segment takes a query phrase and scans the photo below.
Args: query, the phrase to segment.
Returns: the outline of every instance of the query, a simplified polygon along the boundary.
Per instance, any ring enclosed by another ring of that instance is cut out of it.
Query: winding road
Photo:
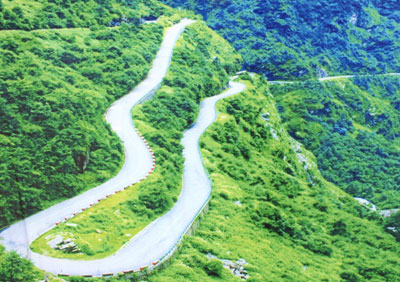
[[[31,251],[28,246],[38,237],[66,218],[72,217],[75,212],[87,207],[101,199],[145,178],[154,169],[152,152],[135,130],[131,116],[131,109],[147,95],[157,89],[166,73],[171,60],[173,49],[177,40],[187,25],[194,21],[185,19],[165,31],[164,38],[147,78],[132,91],[114,103],[108,110],[106,114],[106,119],[122,141],[125,149],[125,163],[118,175],[101,185],[71,199],[64,201],[14,224],[0,232],[0,243],[4,245],[8,251],[13,250],[30,259],[39,268],[57,274],[99,276],[110,273],[116,274],[120,272],[137,270],[144,266],[150,266],[162,258],[172,254],[177,244],[203,208],[207,204],[211,194],[211,183],[203,165],[198,143],[201,135],[216,118],[215,106],[217,101],[224,98],[242,92],[246,86],[240,83],[230,82],[230,88],[222,94],[208,98],[202,101],[199,116],[196,123],[188,130],[184,134],[182,141],[184,148],[183,152],[185,159],[182,191],[176,203],[170,211],[150,224],[138,234],[128,243],[113,255],[103,259],[88,261],[81,261],[48,257]]]
[[[203,132],[215,121],[217,114],[215,107],[218,100],[231,96],[244,91],[246,85],[230,81],[230,86],[224,93],[202,100],[199,116],[195,124],[185,132],[181,142],[184,147],[183,154],[185,158],[182,190],[177,201],[171,210],[150,224],[113,255],[103,259],[87,261],[81,261],[48,257],[31,251],[29,245],[38,237],[62,221],[73,216],[77,212],[116,192],[144,179],[154,169],[152,151],[135,130],[131,116],[131,111],[133,107],[158,88],[169,67],[175,43],[187,25],[194,22],[185,18],[179,23],[169,28],[165,33],[164,38],[147,78],[128,94],[114,103],[106,112],[106,119],[123,143],[125,151],[125,163],[118,175],[101,185],[73,198],[60,203],[14,224],[0,232],[0,243],[5,246],[8,251],[13,250],[30,259],[38,268],[57,274],[92,276],[98,276],[136,270],[146,266],[150,266],[173,253],[177,244],[210,199],[212,189],[210,180],[203,165],[199,145],[199,139]],[[328,80],[354,77],[354,75],[321,78],[320,80]],[[283,80],[269,83],[291,83]],[[400,75],[399,73],[391,73],[386,75]]]

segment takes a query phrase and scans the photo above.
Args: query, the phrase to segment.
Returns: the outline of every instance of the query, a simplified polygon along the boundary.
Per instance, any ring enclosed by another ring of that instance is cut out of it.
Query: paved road
[[[32,253],[31,258],[38,267],[54,273],[65,273],[73,275],[87,275],[100,276],[105,273],[114,273],[132,270],[137,270],[143,266],[148,266],[173,250],[176,244],[201,209],[208,200],[211,194],[211,184],[203,166],[199,148],[199,139],[201,135],[215,119],[217,114],[215,108],[216,101],[241,92],[245,89],[245,85],[240,83],[230,82],[230,88],[226,91],[219,95],[208,98],[202,101],[199,116],[196,122],[190,129],[185,132],[181,142],[184,147],[183,154],[185,158],[182,190],[176,203],[171,210],[164,215],[153,222],[138,234],[124,247],[115,254],[104,259],[89,261],[75,261],[63,259],[50,258],[38,254]]]
[[[153,164],[151,153],[134,128],[131,117],[131,108],[142,98],[160,84],[167,71],[176,41],[186,26],[194,22],[186,19],[167,30],[161,46],[153,63],[153,67],[150,71],[147,78],[131,92],[114,103],[108,110],[106,114],[106,119],[122,141],[125,149],[125,163],[118,175],[101,185],[71,199],[67,200],[29,217],[12,225],[0,233],[0,243],[4,245],[7,250],[15,250],[21,255],[29,258],[40,268],[56,273],[68,270],[63,265],[74,265],[70,268],[72,274],[81,274],[88,270],[84,264],[54,259],[31,252],[29,248],[30,243],[39,236],[67,217],[71,217],[74,213],[107,196],[146,177],[151,170]]]
[[[203,166],[198,143],[201,135],[216,118],[215,104],[219,100],[238,93],[245,89],[245,84],[230,82],[230,89],[217,96],[211,97],[202,101],[198,120],[190,129],[185,132],[182,141],[184,148],[183,152],[185,159],[182,191],[176,203],[170,211],[153,222],[138,234],[127,244],[113,255],[103,259],[88,261],[79,261],[53,258],[31,252],[28,247],[32,241],[59,222],[81,208],[87,206],[97,200],[145,177],[152,167],[152,157],[147,147],[136,133],[131,120],[131,108],[144,96],[158,86],[166,72],[170,61],[174,44],[186,25],[193,23],[188,20],[184,20],[168,30],[147,79],[130,93],[119,100],[110,107],[106,114],[106,119],[124,143],[126,157],[124,167],[118,175],[109,181],[83,194],[54,206],[13,225],[0,233],[1,243],[6,246],[7,250],[14,250],[32,260],[37,267],[55,274],[84,275],[100,276],[106,273],[115,273],[132,270],[136,270],[143,266],[150,265],[172,251],[184,233],[207,202],[211,194],[211,184]]]
[[[339,76],[330,76],[322,78],[319,78],[320,81],[333,80],[343,78],[353,78],[357,76],[355,75],[343,75]],[[357,75],[360,77],[377,76],[377,75],[392,76],[400,76],[400,73],[385,73],[387,74],[383,74],[365,75]]]
[[[339,76],[329,76],[321,78],[318,78],[319,81],[323,81],[334,80],[344,78],[353,78],[357,76],[355,75],[341,75]],[[360,77],[364,77],[381,75],[388,76],[400,76],[400,73],[386,73],[386,74],[362,75],[357,75]],[[303,82],[301,81],[267,81],[271,84],[290,84],[298,82]]]

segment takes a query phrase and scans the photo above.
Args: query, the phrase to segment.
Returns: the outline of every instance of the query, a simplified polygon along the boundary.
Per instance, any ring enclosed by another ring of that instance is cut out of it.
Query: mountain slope
[[[240,57],[225,40],[213,32],[202,22],[198,22],[186,27],[184,32],[176,44],[170,66],[161,87],[153,98],[134,108],[133,113],[133,118],[135,125],[147,140],[155,155],[157,164],[156,168],[149,177],[125,191],[113,196],[44,234],[31,244],[32,250],[49,256],[79,259],[94,259],[111,255],[119,249],[135,235],[159,216],[170,210],[181,192],[184,159],[180,142],[184,132],[195,120],[199,110],[199,102],[204,98],[218,94],[229,79],[228,74],[238,70],[240,66]],[[81,252],[75,253],[66,253],[60,250],[53,249],[46,243],[56,237],[68,234],[69,238],[73,240]],[[74,228],[75,223],[80,228]]]
[[[218,109],[221,112],[215,124],[211,126],[201,140],[201,151],[213,183],[213,192],[209,212],[200,225],[195,235],[186,238],[180,253],[168,268],[150,277],[149,281],[241,281],[221,265],[220,258],[235,261],[243,258],[248,264],[243,266],[250,277],[247,281],[399,281],[400,274],[397,266],[400,261],[398,244],[393,237],[385,233],[377,215],[369,212],[340,189],[323,179],[317,168],[315,157],[289,135],[280,119],[274,98],[269,94],[267,83],[261,79],[247,77],[248,90],[244,93],[220,102]]]
[[[244,59],[246,69],[264,74],[270,79],[303,79],[327,74],[331,75],[349,73],[383,73],[399,70],[400,65],[399,44],[400,27],[399,23],[400,11],[398,1],[359,0],[345,1],[321,1],[292,0],[288,1],[278,0],[263,1],[259,0],[228,0],[224,1],[202,0],[164,0],[164,2],[175,7],[180,6],[194,10],[203,15],[209,26],[215,30],[230,42],[240,52]]]
[[[391,177],[387,184],[377,187],[373,183],[365,182],[366,187],[354,184],[362,193],[388,207],[393,205],[392,198],[381,198],[389,191],[397,200],[398,132],[398,81],[356,78],[351,81],[297,84],[270,87],[265,79],[246,74],[241,77],[247,83],[248,91],[222,103],[218,111],[223,112],[201,141],[201,150],[214,185],[210,209],[195,236],[186,238],[180,252],[168,268],[149,277],[149,281],[241,281],[223,268],[219,259],[244,259],[250,264],[243,266],[250,276],[249,281],[399,281],[400,245],[384,229],[381,218],[360,205],[338,187],[325,180],[323,176],[340,185],[367,179],[371,166],[362,166],[364,174],[352,175],[346,169],[340,173],[329,171],[329,166],[342,164],[320,149],[320,145],[331,146],[349,161],[353,156],[348,148],[327,144],[332,137],[343,147],[359,141],[360,150],[354,152],[361,161],[371,159],[373,153],[389,156],[374,163],[375,179],[383,182],[386,173]],[[0,87],[2,95],[0,125],[1,155],[0,175],[2,184],[0,204],[1,226],[79,192],[111,176],[123,161],[119,143],[104,123],[103,112],[112,101],[124,94],[143,78],[158,47],[166,21],[153,25],[139,25],[140,17],[159,16],[157,9],[134,4],[143,10],[133,23],[111,28],[105,26],[121,24],[127,12],[123,1],[114,1],[106,21],[98,20],[98,14],[88,16],[99,1],[88,1],[88,7],[76,12],[77,26],[91,27],[28,31],[16,30],[0,31],[1,52]],[[399,61],[395,54],[398,16],[396,1],[329,3],[322,7],[302,1],[285,5],[280,1],[264,3],[253,1],[226,1],[202,2],[204,10],[213,7],[238,29],[239,34],[223,26],[224,22],[215,16],[207,18],[236,41],[249,66],[274,78],[303,78],[316,75],[316,67],[338,73],[345,71],[394,71]],[[199,23],[186,34],[185,41],[178,46],[174,64],[157,95],[132,113],[138,126],[154,149],[159,163],[150,180],[139,184],[131,195],[119,194],[116,202],[106,202],[101,208],[82,215],[77,236],[93,239],[86,255],[98,254],[121,245],[125,229],[121,217],[148,223],[171,207],[179,192],[183,159],[179,142],[183,131],[195,120],[200,99],[220,91],[228,80],[228,74],[240,69],[241,61],[230,46]],[[252,8],[256,14],[270,13],[276,32],[268,31],[268,36],[246,38],[246,32],[239,29],[244,26],[265,33],[264,19],[257,25],[250,25]],[[69,25],[52,9],[64,7],[68,19],[76,17],[66,9],[79,10],[79,1],[54,1],[57,5],[44,14],[63,28]],[[327,24],[315,27],[330,43],[326,45],[311,41],[308,45],[300,46],[304,36],[310,34],[317,38],[310,30],[326,12]],[[14,18],[15,29],[33,29],[54,26],[50,21],[36,25]],[[25,1],[21,8],[22,12],[32,9],[32,22],[39,13],[41,1]],[[0,11],[13,10],[14,15],[21,12],[13,8],[22,1],[0,1]],[[369,38],[373,47],[369,55],[362,52],[365,38]],[[115,245],[101,245],[98,229],[107,230],[104,238]],[[357,11],[357,21],[342,7],[348,4]],[[291,30],[304,25],[311,10],[310,25],[304,30]],[[56,231],[70,231],[73,227],[60,226]],[[0,264],[10,257],[1,251]],[[363,18],[378,21],[363,26]],[[331,10],[338,14],[331,27]],[[306,11],[301,19],[296,16],[303,7]],[[367,58],[373,63],[371,69],[363,63]],[[265,53],[249,50],[258,45]],[[320,140],[313,137],[316,132],[324,135]],[[381,42],[388,52],[379,52]],[[304,148],[293,137],[305,142]],[[7,269],[0,265],[0,276]],[[27,272],[34,272],[28,263]],[[70,281],[85,281],[82,277]],[[317,164],[325,170],[320,173]],[[126,278],[111,278],[116,281]]]
[[[339,186],[352,195],[366,198],[376,204],[381,209],[398,207],[400,198],[400,180],[398,172],[400,167],[400,78],[387,76],[385,77],[357,77],[353,79],[343,79],[321,82],[308,82],[296,84],[274,85],[271,90],[277,100],[280,110],[280,114],[291,136],[302,143],[317,156],[319,167],[325,178]]]
[[[1,145],[0,162],[1,195],[0,204],[0,227],[5,226],[12,222],[42,209],[63,198],[68,198],[109,178],[119,170],[123,160],[122,148],[117,137],[113,134],[103,118],[104,112],[113,101],[128,91],[144,78],[161,41],[163,25],[143,25],[133,24],[110,28],[94,24],[90,28],[48,29],[34,31],[6,30],[0,31],[1,44],[0,59],[0,87],[2,95],[0,99],[0,141]],[[8,10],[8,3],[4,3],[3,10]]]
[[[98,25],[107,26],[112,26],[119,25],[123,22],[128,22],[137,26],[141,21],[142,17],[157,17],[165,11],[163,6],[157,1],[153,0],[112,0],[108,1],[100,0],[83,1],[71,0],[40,0],[36,1],[32,0],[17,1],[9,0],[2,0],[0,3],[0,30],[25,30],[46,29],[94,27]]]

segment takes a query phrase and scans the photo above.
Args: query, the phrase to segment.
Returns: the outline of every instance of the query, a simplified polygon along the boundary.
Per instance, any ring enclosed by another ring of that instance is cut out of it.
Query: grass
[[[113,195],[95,206],[81,213],[47,232],[34,241],[31,245],[31,249],[36,252],[53,257],[86,260],[103,258],[109,256],[127,242],[151,221],[147,218],[141,218],[133,215],[128,206],[127,200],[137,199],[137,187],[146,183],[141,183],[131,186],[126,190]],[[63,236],[64,239],[71,238],[86,253],[68,254],[61,251],[52,249],[47,243],[59,235]],[[76,224],[76,227],[71,226],[70,224]]]

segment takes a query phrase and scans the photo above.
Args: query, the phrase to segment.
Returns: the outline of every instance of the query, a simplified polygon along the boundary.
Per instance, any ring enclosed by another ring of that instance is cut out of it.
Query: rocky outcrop
[[[246,280],[250,277],[247,271],[244,267],[244,266],[248,264],[245,259],[241,259],[237,260],[234,262],[230,260],[224,259],[220,259],[217,257],[209,253],[208,255],[207,253],[207,257],[211,259],[216,259],[220,260],[223,264],[223,267],[231,271],[233,275],[234,275],[242,279],[242,280]]]
[[[77,245],[75,244],[71,238],[64,239],[62,236],[58,235],[47,243],[50,247],[56,250],[60,250],[65,253],[77,253],[81,252],[81,251]]]

